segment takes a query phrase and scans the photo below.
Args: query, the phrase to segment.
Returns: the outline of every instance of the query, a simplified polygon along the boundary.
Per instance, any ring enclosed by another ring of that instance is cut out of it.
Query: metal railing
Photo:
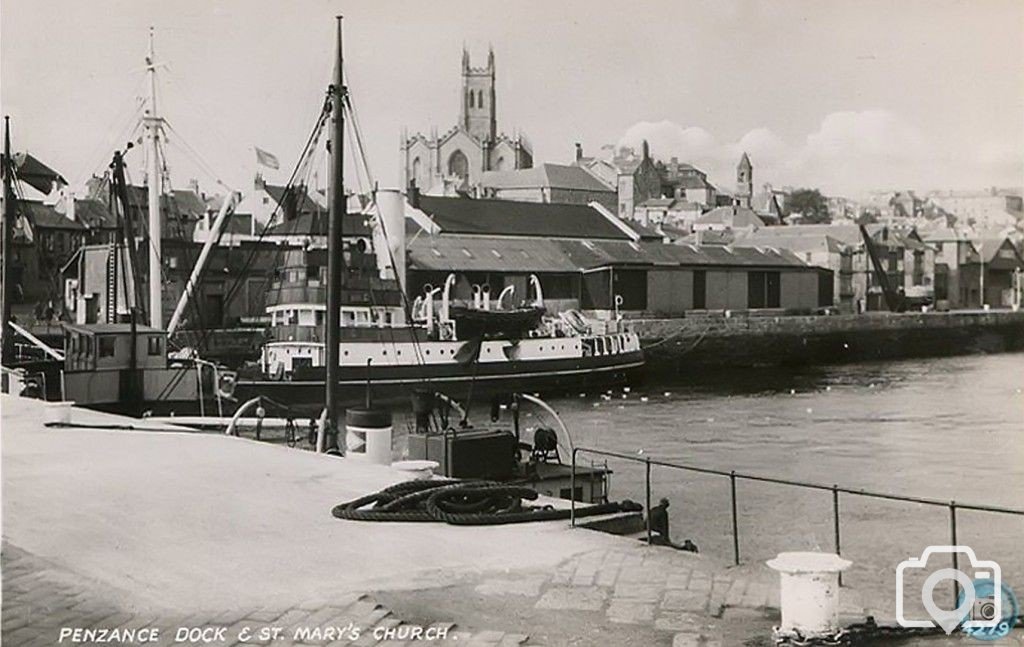
[[[652,532],[650,515],[652,494],[651,467],[657,466],[704,474],[728,477],[730,481],[731,525],[734,565],[740,565],[740,539],[736,482],[742,480],[790,486],[812,490],[830,492],[832,500],[834,547],[836,555],[841,554],[840,494],[941,507],[949,510],[950,546],[957,546],[957,510],[968,510],[1020,516],[1024,517],[1024,510],[996,506],[964,503],[929,498],[899,495],[810,482],[727,471],[672,462],[586,447],[574,447],[572,451],[570,492],[575,492],[577,456],[581,453],[645,464],[645,494],[647,543],[651,544]],[[574,496],[570,508],[570,525],[576,527],[576,501]],[[957,603],[959,594],[959,583],[953,579],[954,607]],[[959,565],[957,552],[952,552],[952,567],[957,570]],[[838,582],[842,585],[842,573]]]

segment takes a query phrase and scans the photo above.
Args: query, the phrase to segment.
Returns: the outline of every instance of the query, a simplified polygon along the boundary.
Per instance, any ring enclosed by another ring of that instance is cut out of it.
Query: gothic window
[[[502,171],[506,169],[506,163],[504,157],[499,157],[495,165],[495,170]]]
[[[462,178],[468,177],[469,162],[465,154],[461,150],[457,150],[450,155],[448,162],[448,174]]]
[[[475,97],[474,93],[471,89],[469,92],[469,105],[470,109],[475,107],[474,102]]]
[[[477,107],[482,108],[484,107],[484,100],[483,91],[481,90],[479,91],[478,92],[477,103]]]
[[[419,157],[416,157],[413,161],[412,168],[411,179],[419,185],[421,181],[421,161]]]

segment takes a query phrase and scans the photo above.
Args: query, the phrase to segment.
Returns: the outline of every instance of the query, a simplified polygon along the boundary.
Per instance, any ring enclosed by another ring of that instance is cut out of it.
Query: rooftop
[[[527,169],[500,171],[488,171],[482,174],[481,183],[484,187],[499,189],[532,188],[541,187],[584,191],[613,193],[613,191],[591,174],[579,166],[546,163]]]
[[[524,202],[507,200],[476,199],[458,197],[420,196],[417,208],[430,217],[444,234],[464,234],[552,238],[628,239],[629,235],[618,225],[600,211],[587,205]]]
[[[734,228],[743,228],[747,227],[760,228],[764,227],[765,223],[758,217],[752,209],[740,206],[725,206],[718,207],[697,218],[696,223],[701,224],[719,224],[728,226]]]
[[[322,211],[318,213],[303,213],[297,217],[273,226],[266,232],[265,236],[328,236],[329,216],[328,211]],[[343,235],[363,237],[369,237],[371,233],[368,223],[368,217],[362,214],[354,214],[350,213],[342,221]]]
[[[55,229],[84,230],[83,225],[66,217],[58,212],[52,205],[46,205],[39,201],[29,200],[21,200],[16,203],[23,215],[27,217],[32,227],[39,229]]]

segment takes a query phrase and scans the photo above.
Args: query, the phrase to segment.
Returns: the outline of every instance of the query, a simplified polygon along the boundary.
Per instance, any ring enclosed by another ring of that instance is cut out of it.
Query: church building
[[[489,51],[486,67],[471,67],[469,52],[464,49],[462,61],[462,82],[460,120],[456,125],[440,136],[434,131],[429,137],[420,133],[402,137],[401,154],[404,185],[413,183],[427,193],[442,193],[447,188],[464,191],[476,188],[485,171],[514,170],[532,167],[532,151],[525,137],[518,133],[514,138],[498,132],[496,110],[495,61],[493,50]]]

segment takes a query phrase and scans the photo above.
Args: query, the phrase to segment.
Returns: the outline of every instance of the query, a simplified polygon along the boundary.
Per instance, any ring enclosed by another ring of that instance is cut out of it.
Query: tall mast
[[[330,92],[332,110],[330,140],[329,213],[328,252],[328,276],[325,362],[326,366],[326,400],[325,404],[327,449],[336,448],[340,425],[339,404],[340,341],[343,263],[343,237],[342,222],[346,208],[343,171],[344,131],[344,103],[346,90],[343,77],[342,17],[337,16],[337,55]]]
[[[148,248],[149,270],[149,313],[150,325],[155,328],[162,328],[162,279],[161,275],[162,225],[160,206],[162,176],[158,155],[158,143],[162,121],[157,114],[156,93],[156,64],[154,56],[154,34],[151,26],[149,37],[149,46],[146,61],[149,80],[149,99],[145,117],[147,154],[148,214],[149,243]]]
[[[11,283],[13,275],[13,263],[12,259],[15,210],[13,184],[13,172],[14,164],[11,156],[10,139],[10,117],[4,116],[4,143],[2,163],[3,187],[2,239],[2,277],[2,292],[0,298],[2,305],[0,317],[0,341],[2,345],[0,352],[0,361],[7,362],[12,359],[14,348],[13,331],[8,325],[11,315],[11,302],[13,295]]]

